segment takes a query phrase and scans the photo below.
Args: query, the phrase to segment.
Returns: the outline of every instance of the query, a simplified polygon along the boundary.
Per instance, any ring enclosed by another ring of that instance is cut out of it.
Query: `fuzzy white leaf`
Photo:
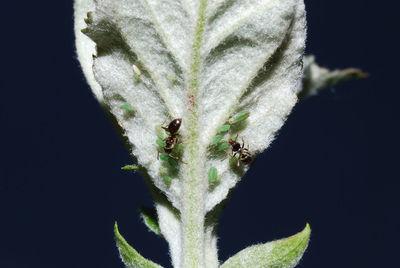
[[[232,168],[227,158],[215,156],[209,146],[220,128],[231,116],[244,109],[251,115],[241,124],[242,128],[232,128],[228,134],[243,137],[253,156],[264,150],[271,142],[296,102],[302,72],[301,61],[305,39],[305,13],[303,0],[220,0],[216,1],[198,0],[96,0],[85,32],[96,44],[96,56],[93,62],[95,80],[101,85],[104,101],[123,129],[132,146],[132,151],[141,166],[146,168],[155,186],[159,188],[180,213],[180,220],[161,207],[157,207],[161,232],[170,243],[172,259],[176,267],[205,267],[203,247],[214,248],[216,238],[211,235],[204,238],[204,227],[211,233],[213,227],[205,225],[204,216],[226,197],[229,191],[249,167]],[[183,122],[179,133],[184,141],[182,161],[176,171],[157,158],[157,129],[169,114],[174,118],[182,118]],[[209,187],[207,176],[210,167],[215,167],[220,177],[216,185]],[[84,13],[79,9],[91,7],[81,3],[93,1],[76,1],[76,19],[80,19]],[[218,263],[216,248],[207,257],[214,266]],[[182,241],[178,243],[173,241],[175,235],[181,236]],[[79,57],[86,67],[88,57]]]
[[[94,10],[95,5],[93,0],[75,0],[74,9],[74,22],[75,41],[77,53],[78,58],[87,81],[95,96],[102,105],[103,103],[103,95],[101,87],[95,79],[92,68],[93,60],[93,55],[96,55],[96,46],[94,42],[80,31],[87,27],[84,19],[87,15],[87,11]]]
[[[194,35],[192,18],[180,1],[115,1],[99,0],[92,15],[92,21],[88,26],[88,34],[97,44],[98,55],[95,59],[94,70],[97,80],[102,86],[105,99],[133,145],[133,152],[138,158],[140,164],[148,169],[156,185],[166,193],[175,206],[179,208],[181,187],[179,181],[173,180],[172,185],[167,187],[159,175],[160,161],[156,161],[155,128],[162,123],[169,113],[174,117],[183,117],[183,134],[185,126],[187,111],[194,102],[198,108],[201,153],[205,154],[207,148],[218,128],[236,111],[244,107],[251,112],[248,125],[240,135],[245,137],[252,152],[259,152],[266,148],[272,140],[275,132],[279,129],[296,101],[295,91],[298,87],[301,70],[298,64],[303,52],[305,34],[304,7],[302,1],[288,0],[234,1],[229,5],[223,2],[212,10],[207,10],[208,17],[201,49],[198,97],[195,101],[189,93],[187,86],[190,73],[189,63],[193,61],[190,54]],[[223,199],[227,192],[239,178],[229,167],[228,162],[208,160],[206,166],[219,166],[219,173],[223,173],[222,182],[208,198],[207,211]],[[126,103],[130,104],[134,110],[134,115],[130,116],[120,107]],[[135,80],[133,65],[141,70],[140,81]],[[172,84],[168,77],[176,77]]]

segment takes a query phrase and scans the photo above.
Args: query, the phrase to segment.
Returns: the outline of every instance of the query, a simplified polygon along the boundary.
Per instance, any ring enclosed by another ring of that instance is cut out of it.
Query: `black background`
[[[273,145],[263,153],[236,189],[222,216],[218,233],[220,259],[224,260],[248,245],[289,236],[301,230],[308,221],[312,228],[311,243],[299,267],[398,267],[399,213],[398,115],[396,104],[399,100],[398,71],[399,5],[394,1],[385,1],[339,0],[333,1],[307,0],[309,32],[306,52],[315,54],[319,63],[330,68],[359,67],[371,74],[368,79],[349,82],[328,90],[297,105]],[[146,229],[139,218],[137,208],[143,204],[152,206],[150,194],[140,176],[119,170],[121,166],[130,163],[130,157],[87,86],[74,55],[72,1],[8,1],[2,4],[1,27],[0,168],[0,268],[34,267],[49,268],[95,267],[99,268],[122,267],[113,239],[112,228],[115,220],[119,221],[120,231],[131,244],[145,256],[166,267],[170,267],[167,244]]]

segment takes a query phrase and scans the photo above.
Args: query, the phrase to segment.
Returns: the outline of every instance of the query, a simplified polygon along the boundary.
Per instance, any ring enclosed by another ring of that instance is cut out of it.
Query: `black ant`
[[[237,135],[234,141],[234,139],[229,139],[229,143],[233,154],[229,154],[232,158],[237,156],[235,155],[237,154],[239,155],[237,165],[239,168],[241,162],[246,165],[251,163],[253,159],[253,157],[249,152],[248,148],[245,148],[245,143],[243,137],[241,138],[242,140],[242,145],[238,142],[236,141],[237,137]]]
[[[165,142],[165,146],[163,148],[164,152],[174,159],[180,161],[184,163],[184,162],[177,157],[173,155],[173,151],[178,143],[178,135],[179,137],[178,131],[180,127],[182,122],[182,118],[176,118],[178,119],[174,119],[165,127],[166,126],[161,126],[161,128],[167,131],[170,135],[162,140]],[[158,158],[160,153],[161,152],[158,152]],[[167,117],[166,121],[169,118]],[[166,122],[164,121],[163,125]]]

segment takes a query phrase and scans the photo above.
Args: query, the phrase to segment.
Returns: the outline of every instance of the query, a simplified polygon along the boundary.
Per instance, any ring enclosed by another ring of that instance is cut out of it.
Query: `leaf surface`
[[[311,231],[309,225],[307,224],[303,231],[291,237],[266,243],[267,244],[256,245],[246,248],[227,260],[220,268],[244,268],[248,267],[257,268],[290,268],[295,267],[300,260],[308,245],[310,235]]]
[[[118,249],[120,253],[121,258],[126,266],[126,267],[131,268],[161,268],[163,267],[157,264],[156,264],[151,261],[146,259],[138,253],[135,249],[131,247],[121,235],[119,232],[118,228],[117,223],[115,223],[114,230],[115,239],[117,244]]]

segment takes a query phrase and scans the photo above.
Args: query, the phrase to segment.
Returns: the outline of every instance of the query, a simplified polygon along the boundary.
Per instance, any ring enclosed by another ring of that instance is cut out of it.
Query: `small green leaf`
[[[163,267],[151,261],[146,259],[138,253],[135,249],[131,247],[121,235],[119,232],[118,228],[117,223],[115,223],[114,228],[114,233],[116,242],[121,258],[126,266],[129,268],[161,268]]]
[[[156,142],[158,146],[162,147],[166,146],[166,144],[163,140],[159,139],[157,139]]]
[[[158,223],[157,213],[156,213],[155,209],[150,208],[146,207],[142,207],[138,210],[140,210],[140,214],[145,224],[149,229],[151,231],[158,235],[161,235],[160,229]]]
[[[137,165],[126,165],[120,168],[123,170],[138,170],[141,168]]]
[[[211,144],[214,145],[220,142],[223,137],[223,135],[219,134],[218,135],[217,134]]]
[[[310,235],[311,231],[308,223],[303,231],[293,236],[283,239],[274,241],[264,244],[257,245],[246,248],[227,260],[220,268],[260,267],[265,268],[292,268],[299,262],[308,245]]]
[[[214,184],[216,181],[218,177],[218,173],[216,168],[215,167],[211,167],[209,170],[208,175],[208,179],[210,184]]]
[[[217,147],[217,151],[223,151],[229,148],[229,143],[225,141],[226,142],[223,142],[219,143]]]
[[[126,111],[133,111],[133,107],[132,106],[128,104],[125,104],[121,106],[122,109]]]
[[[231,126],[228,124],[224,124],[226,125],[222,125],[218,130],[218,133],[224,133],[228,131],[229,131]]]
[[[230,124],[236,124],[241,122],[245,120],[249,117],[250,113],[251,112],[246,111],[242,111],[238,113],[237,113],[233,119],[231,121],[230,119]]]

